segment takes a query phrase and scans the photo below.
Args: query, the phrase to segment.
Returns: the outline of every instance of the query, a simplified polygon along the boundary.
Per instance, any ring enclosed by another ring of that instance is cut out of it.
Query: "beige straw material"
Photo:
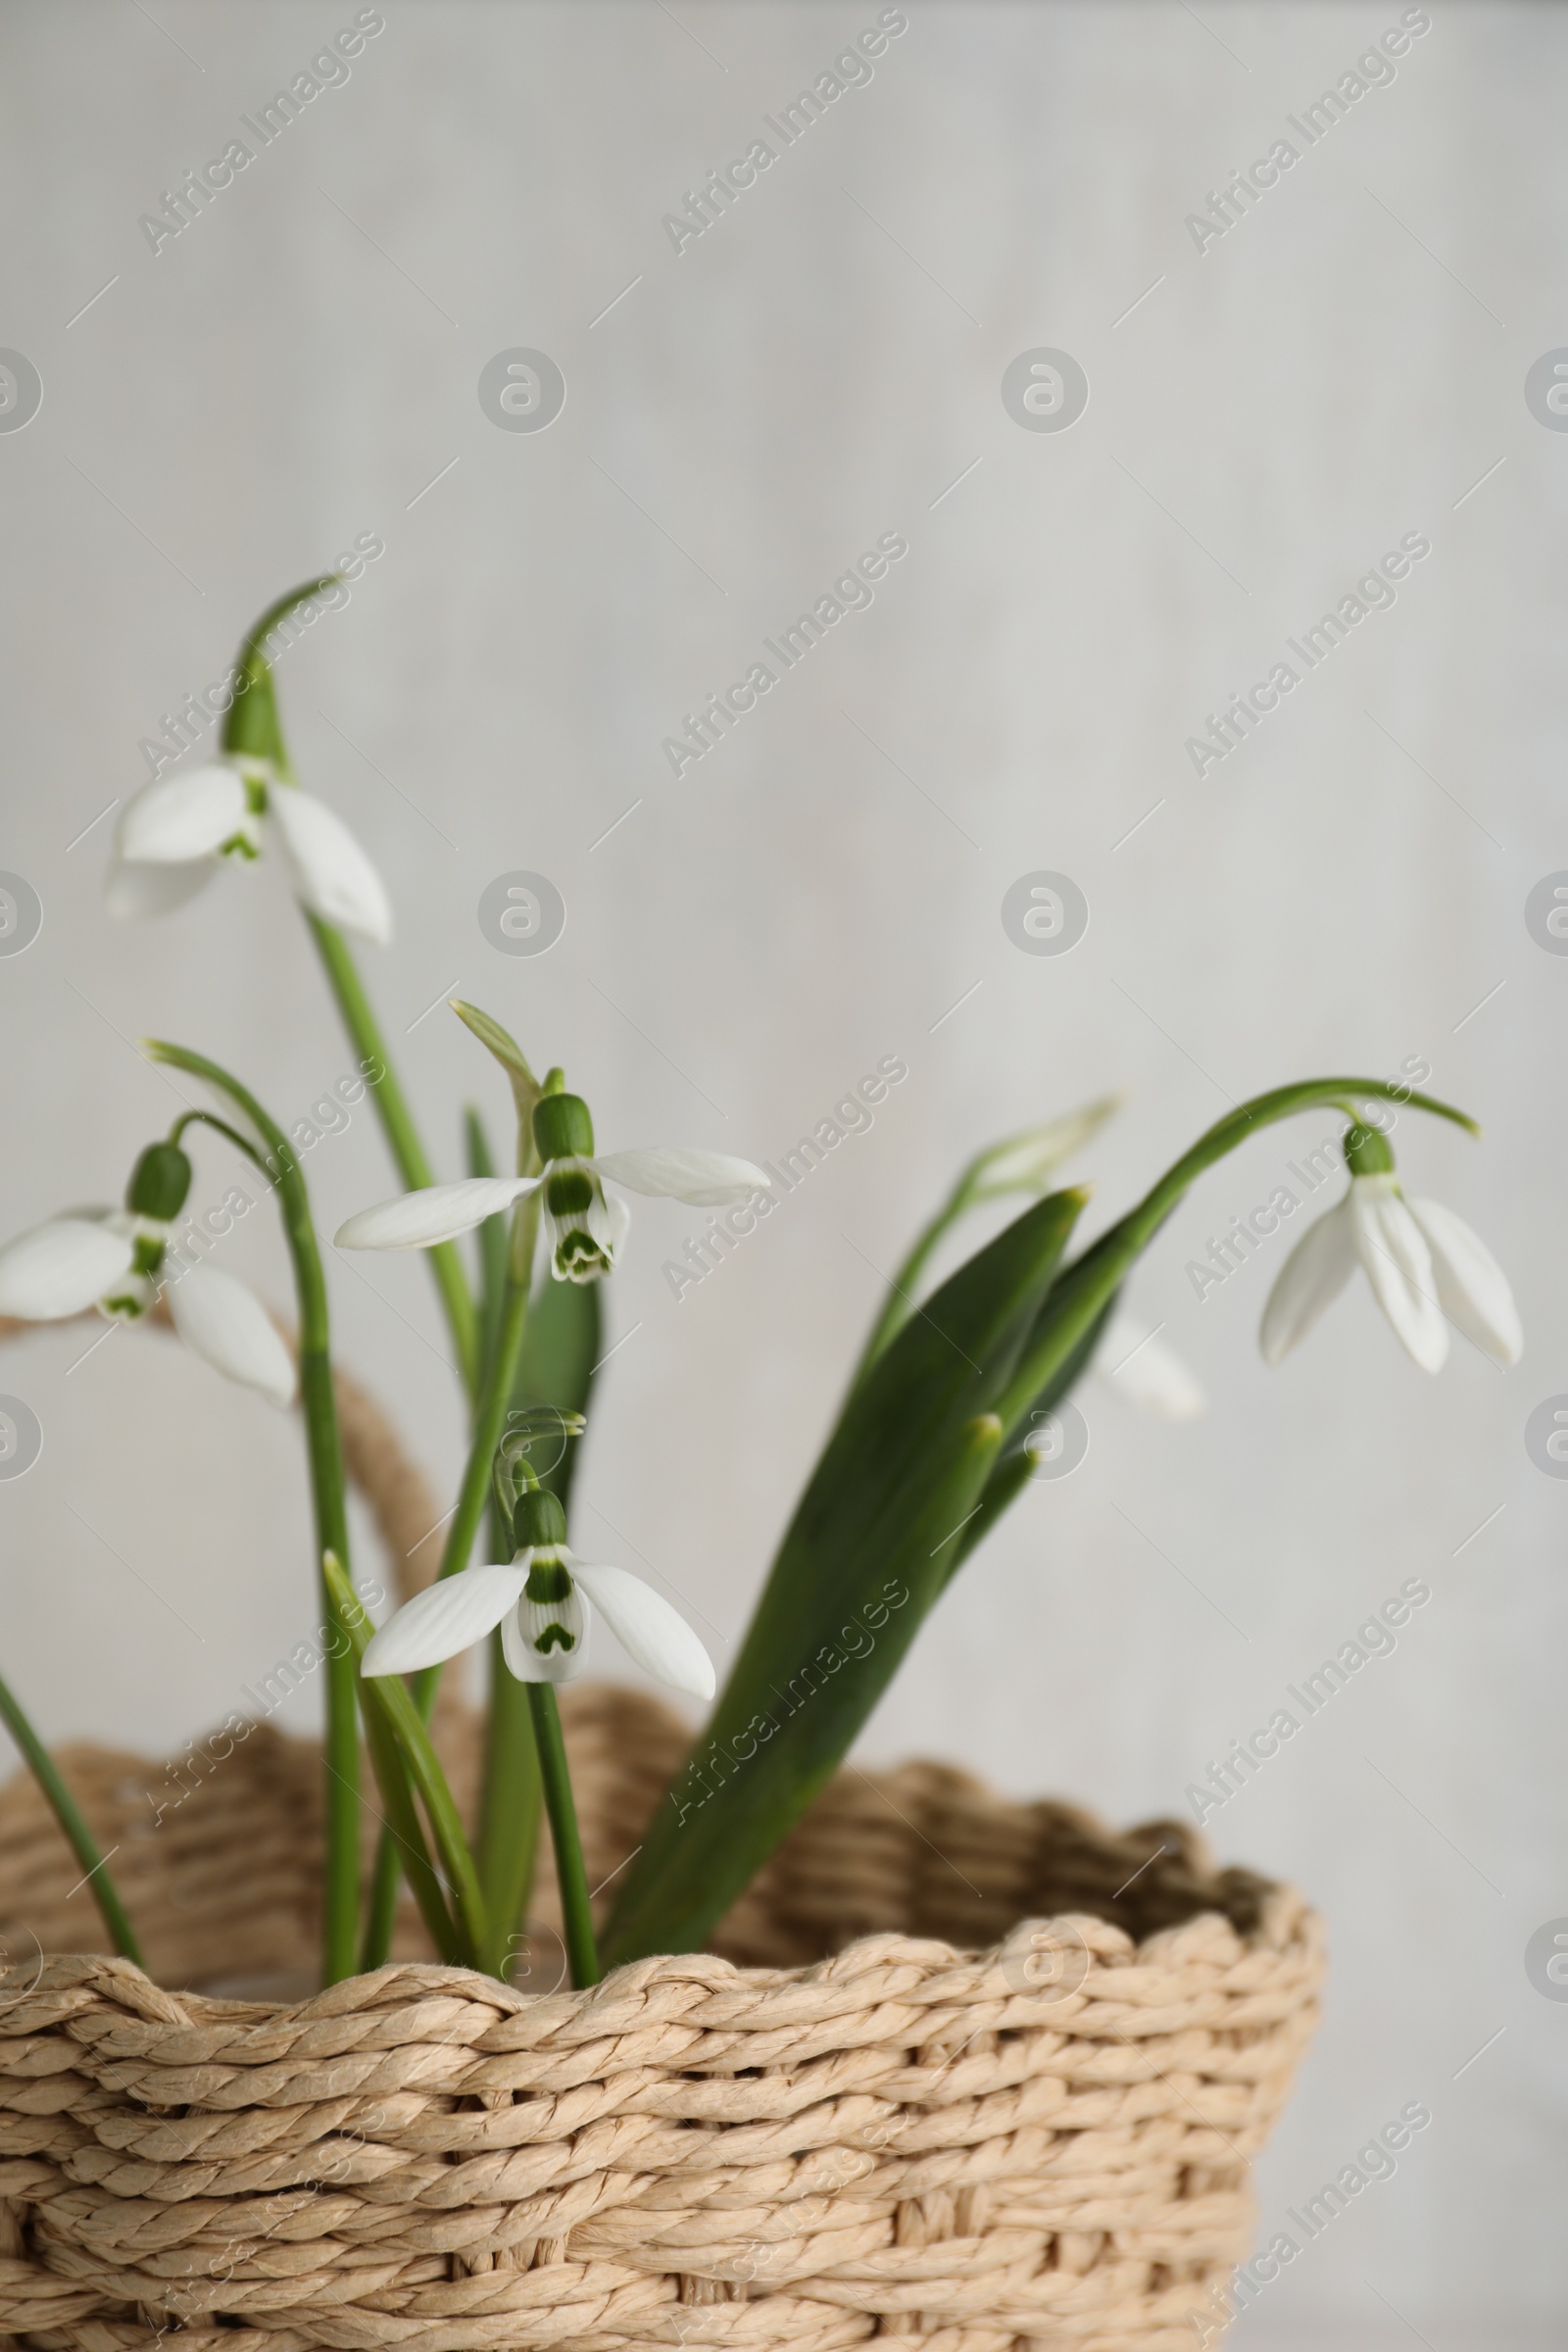
[[[110,1957],[76,1866],[24,1774],[0,1795],[0,2343],[50,2352],[231,2352],[238,2332],[266,2333],[266,2352],[415,2346],[417,2352],[620,2352],[704,2343],[755,2352],[829,2352],[866,2342],[955,2352],[1191,2352],[1194,2315],[1249,2249],[1249,2163],[1268,2135],[1314,2025],[1323,1965],[1320,1925],[1297,1894],[1238,1869],[1215,1872],[1191,1826],[1161,1821],[1118,1835],[1067,1805],[1006,1803],[952,1768],[918,1762],[882,1777],[841,1772],[723,1924],[710,1952],[638,1961],[588,1993],[566,1990],[547,1845],[514,1985],[431,1963],[416,1920],[405,1913],[390,1967],[312,1994],[320,1841],[318,1750],[235,1722],[168,1768],[85,1745],[60,1756],[144,1941],[153,1977]],[[642,1693],[587,1685],[562,1694],[592,1886],[627,1862],[687,1747],[689,1730]],[[359,1468],[384,1502],[406,1466],[387,1424],[369,1407]],[[445,1737],[459,1801],[472,1802],[478,1725],[454,1707]]]

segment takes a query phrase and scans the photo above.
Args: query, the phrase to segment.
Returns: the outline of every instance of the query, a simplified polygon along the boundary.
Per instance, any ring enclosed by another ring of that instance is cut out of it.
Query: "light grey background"
[[[878,15],[878,6],[411,6],[182,236],[152,255],[137,218],[299,72],[354,7],[132,5],[5,10],[8,286],[0,333],[42,372],[42,413],[0,444],[11,721],[1,859],[42,894],[43,935],[0,971],[7,1070],[4,1231],[118,1189],[178,1102],[129,1041],[168,1033],[229,1060],[288,1121],[352,1065],[274,861],[144,929],[111,927],[99,906],[108,836],[163,713],[221,672],[256,611],[366,530],[387,553],[279,670],[298,765],[369,846],[398,905],[398,945],[364,961],[445,1172],[466,1098],[505,1107],[486,1061],[433,1003],[458,986],[591,1093],[604,1145],[679,1141],[774,1157],[888,1053],[909,1077],[723,1270],[676,1302],[660,1268],[697,1222],[676,1204],[641,1203],[609,1304],[615,1354],[587,1444],[579,1547],[656,1571],[724,1653],[741,1626],[890,1265],[961,1158],[988,1138],[1117,1086],[1128,1107],[1091,1153],[1094,1231],[1233,1099],[1291,1076],[1425,1059],[1487,1140],[1401,1118],[1401,1168],[1485,1230],[1518,1288],[1528,1352],[1506,1377],[1462,1344],[1436,1381],[1408,1364],[1359,1284],[1280,1374],[1255,1352],[1266,1263],[1197,1300],[1183,1264],[1331,1121],[1268,1133],[1206,1181],[1150,1252],[1130,1301],[1206,1383],[1207,1419],[1161,1426],[1091,1386],[1087,1463],[1028,1493],[925,1633],[863,1752],[957,1756],[1011,1791],[1069,1793],[1121,1822],[1181,1807],[1184,1788],[1409,1576],[1434,1592],[1399,1640],[1208,1826],[1219,1854],[1297,1879],[1329,1914],[1335,1962],[1325,2028],[1260,2180],[1265,2231],[1413,2097],[1433,2126],[1264,2296],[1239,2336],[1252,2346],[1545,2343],[1564,2309],[1568,2013],[1526,1983],[1527,1937],[1567,1907],[1562,1722],[1564,1487],[1526,1459],[1526,1415],[1568,1382],[1562,1235],[1564,962],[1532,944],[1523,901],[1568,855],[1559,767],[1568,444],[1526,411],[1526,368],[1568,337],[1561,125],[1568,21],[1547,7],[1432,8],[1432,30],[1237,226],[1200,255],[1183,220],[1402,15],[1400,7],[931,7],[716,226],[677,257],[660,220]],[[43,1460],[1,1494],[4,1665],[47,1730],[165,1748],[218,1717],[313,1621],[298,1428],[152,1336],[67,1329],[10,1348],[1,1377],[43,1420]],[[443,1487],[459,1464],[460,1420],[424,1267],[363,1257],[331,1272],[342,1359],[375,1385]],[[674,781],[660,741],[884,531],[910,553],[722,746]],[[1184,741],[1407,531],[1434,552],[1241,750],[1196,778]],[[514,866],[545,871],[567,902],[565,936],[537,962],[496,955],[474,919],[484,884]],[[1067,957],[1020,955],[1000,924],[1008,884],[1042,866],[1078,880],[1092,922]],[[1069,433],[1024,433],[1002,407],[1003,368],[1037,344],[1072,352],[1092,394]],[[478,407],[480,368],[514,344],[555,357],[568,399],[546,433],[501,433]],[[391,1189],[366,1109],[308,1162],[323,1225]],[[284,1251],[257,1215],[222,1259],[285,1300]],[[218,1145],[200,1152],[199,1199],[229,1181]]]

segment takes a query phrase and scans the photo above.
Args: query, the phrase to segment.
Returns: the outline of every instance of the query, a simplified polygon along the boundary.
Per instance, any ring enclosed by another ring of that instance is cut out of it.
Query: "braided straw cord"
[[[1269,2134],[1314,2023],[1323,1964],[1320,1925],[1297,1894],[1241,1870],[1215,1872],[1189,1825],[1157,1822],[1118,1835],[1067,1805],[1007,1803],[953,1768],[919,1762],[879,1778],[840,1773],[720,1928],[711,1952],[638,1961],[588,1993],[566,1990],[548,1856],[514,1985],[433,1964],[411,1917],[385,1969],[311,1994],[320,1843],[318,1749],[268,1726],[230,1727],[171,1768],[84,1745],[61,1759],[136,1922],[154,1975],[92,1951],[101,1932],[72,1857],[25,1775],[0,1794],[0,2343],[44,2352],[230,2352],[236,2332],[267,2333],[267,2351],[630,2352],[707,2343],[746,2352],[829,2352],[866,2342],[944,2352],[1191,2352],[1194,2315],[1249,2245],[1249,2162]],[[690,1740],[677,1718],[642,1693],[587,1685],[562,1693],[591,1885],[628,1859]],[[369,1401],[347,1448],[395,1551],[428,1506],[386,1422]],[[455,1706],[444,1733],[459,1801],[472,1799],[478,1726]],[[212,1988],[260,1972],[298,1980],[299,1997],[235,2000]]]

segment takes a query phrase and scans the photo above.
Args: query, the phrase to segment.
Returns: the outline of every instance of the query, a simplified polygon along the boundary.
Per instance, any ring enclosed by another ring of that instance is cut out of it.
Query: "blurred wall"
[[[178,1106],[132,1040],[171,1034],[225,1058],[291,1123],[352,1065],[274,859],[146,927],[112,926],[99,903],[109,836],[167,714],[223,671],[250,617],[363,533],[385,548],[278,671],[297,764],[368,844],[397,902],[399,938],[367,974],[445,1173],[458,1173],[461,1105],[503,1095],[438,1001],[460,989],[591,1091],[603,1143],[684,1142],[776,1158],[883,1055],[909,1074],[729,1263],[677,1299],[662,1269],[698,1222],[676,1204],[641,1203],[608,1307],[614,1342],[584,1463],[579,1547],[655,1572],[722,1654],[735,1641],[888,1270],[960,1160],[982,1142],[1114,1086],[1128,1104],[1089,1155],[1095,1231],[1231,1101],[1296,1074],[1425,1064],[1487,1141],[1403,1115],[1396,1138],[1410,1181],[1474,1218],[1509,1267],[1528,1322],[1525,1361],[1505,1376],[1462,1342],[1435,1381],[1407,1362],[1359,1283],[1279,1374],[1262,1369],[1254,1330],[1283,1241],[1200,1299],[1186,1268],[1332,1121],[1268,1132],[1204,1182],[1149,1253],[1129,1301],[1204,1382],[1208,1417],[1172,1426],[1086,1387],[1089,1456],[1069,1479],[1035,1483],[932,1623],[862,1746],[956,1756],[1013,1791],[1069,1793],[1121,1822],[1159,1813],[1409,1578],[1431,1602],[1207,1828],[1220,1855],[1297,1879],[1329,1914],[1336,1961],[1325,2029],[1260,2180],[1265,2230],[1414,2098],[1433,2125],[1259,2302],[1243,2343],[1536,2344],[1562,2314],[1568,2014],[1526,1978],[1528,1937],[1563,1913],[1563,1488],[1526,1454],[1527,1416],[1568,1384],[1563,1319],[1561,1044],[1568,966],[1526,928],[1527,895],[1568,861],[1559,768],[1568,443],[1526,370],[1563,344],[1565,21],[1547,7],[713,5],[95,6],[5,9],[3,179],[12,233],[1,341],[39,371],[42,409],[0,442],[11,723],[1,861],[39,895],[42,932],[0,965],[6,1062],[4,1231],[121,1189],[131,1154]],[[41,1460],[0,1490],[4,1665],[48,1731],[167,1748],[225,1711],[313,1621],[298,1430],[154,1337],[65,1329],[11,1346],[3,1380],[43,1425]],[[331,1275],[342,1359],[375,1386],[443,1488],[460,1462],[460,1414],[423,1265],[339,1257]],[[662,742],[885,534],[908,551],[716,747],[673,775]],[[1223,760],[1187,747],[1408,533],[1431,551]],[[308,1161],[323,1226],[389,1190],[383,1146],[363,1105]],[[500,954],[475,914],[487,884],[520,868],[552,879],[567,921],[547,955]],[[1002,920],[1005,893],[1041,869],[1070,875],[1090,914],[1069,954],[1023,953]],[[549,355],[567,395],[547,430],[502,430],[481,371],[519,347]],[[1090,396],[1067,430],[1037,430],[1004,371],[1040,348],[1071,355]],[[858,33],[904,25],[791,145],[765,127]],[[365,45],[267,146],[241,127],[357,21]],[[242,137],[255,156],[175,237],[142,225],[184,174]],[[663,223],[759,137],[778,155],[697,237]],[[279,1237],[253,1216],[222,1260],[286,1299]],[[1218,233],[1227,176],[1284,140],[1298,156]],[[203,1197],[229,1182],[218,1143],[199,1153]],[[1355,68],[1390,31],[1397,65]]]

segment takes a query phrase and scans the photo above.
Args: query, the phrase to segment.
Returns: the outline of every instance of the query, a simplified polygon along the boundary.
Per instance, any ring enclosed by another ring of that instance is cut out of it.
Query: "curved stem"
[[[203,1055],[162,1041],[142,1041],[151,1058],[182,1069],[223,1092],[254,1127],[266,1147],[262,1164],[275,1186],[294,1271],[298,1314],[301,1401],[307,1432],[318,1566],[325,1622],[343,1631],[324,1561],[329,1552],[346,1565],[349,1555],[344,1474],[332,1382],[328,1309],[323,1274],[303,1171],[284,1134],[251,1094],[229,1073]],[[360,1775],[355,1660],[347,1636],[327,1659],[324,1806],[325,1849],[322,1927],[323,1982],[329,1984],[354,1972],[359,1886]]]
[[[184,1112],[173,1123],[168,1140],[178,1145],[190,1124],[201,1123],[221,1135],[239,1150],[263,1173],[271,1177],[265,1160],[252,1142],[222,1119],[205,1110],[197,1109]]]
[[[592,1922],[591,1903],[555,1689],[549,1682],[525,1686],[538,1752],[545,1806],[550,1824],[563,1909],[564,1936],[574,1988],[583,1988],[600,1982],[601,1971]]]
[[[1294,1083],[1250,1100],[1205,1132],[1164,1174],[1138,1204],[1063,1273],[1049,1294],[1022,1360],[998,1406],[1010,1441],[1037,1397],[1086,1335],[1136,1259],[1199,1176],[1262,1127],[1313,1106],[1336,1106],[1344,1097],[1405,1102],[1479,1134],[1478,1124],[1452,1105],[1386,1081],[1344,1076]]]
[[[434,1182],[432,1169],[385,1050],[384,1041],[347,942],[336,928],[304,909],[349,1036],[357,1049],[394,1161],[406,1187],[418,1190]],[[255,624],[243,644],[237,665],[241,679],[223,725],[222,748],[226,754],[266,759],[291,786],[295,780],[281,727],[266,646],[267,637],[293,609],[337,582],[338,574],[310,579],[277,600]],[[478,1324],[473,1299],[460,1253],[450,1242],[428,1252],[466,1392],[471,1403],[479,1388]]]
[[[99,1848],[48,1750],[43,1745],[21,1705],[4,1681],[0,1679],[0,1716],[32,1774],[84,1873],[115,1951],[145,1970],[145,1961]]]

